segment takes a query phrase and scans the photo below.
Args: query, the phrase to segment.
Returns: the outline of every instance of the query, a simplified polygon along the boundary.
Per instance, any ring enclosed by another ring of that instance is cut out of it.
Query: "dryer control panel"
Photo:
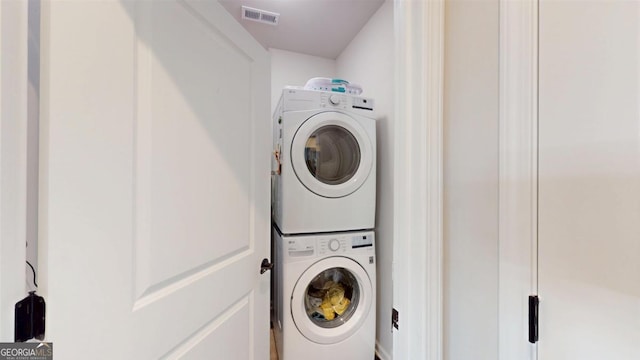
[[[329,107],[343,109],[345,110],[349,108],[348,99],[346,95],[344,95],[333,93],[325,93],[321,93],[320,103],[321,107]]]
[[[341,92],[326,91],[306,90],[295,88],[284,88],[281,98],[276,109],[278,113],[282,112],[315,109],[335,109],[359,112],[365,110],[361,113],[367,116],[372,116],[368,113],[374,110],[374,100],[371,98],[367,98]]]
[[[332,108],[343,109],[341,110],[357,109],[373,111],[373,99],[367,98],[358,97],[350,96],[342,94],[334,93],[328,93],[322,92],[320,96],[320,107],[325,108],[325,107]]]

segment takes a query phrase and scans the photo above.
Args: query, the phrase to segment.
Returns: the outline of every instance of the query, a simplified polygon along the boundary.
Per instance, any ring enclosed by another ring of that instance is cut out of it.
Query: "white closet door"
[[[543,0],[540,5],[539,210],[539,261],[540,325],[539,360],[600,360],[605,359],[628,360],[640,359],[640,1],[559,1]]]
[[[40,268],[47,305],[47,341],[54,341],[56,357],[63,359],[91,358],[96,359],[266,359],[269,353],[269,275],[259,275],[261,259],[268,257],[269,212],[269,56],[216,1],[101,1],[53,1],[43,3],[42,32],[41,236]]]

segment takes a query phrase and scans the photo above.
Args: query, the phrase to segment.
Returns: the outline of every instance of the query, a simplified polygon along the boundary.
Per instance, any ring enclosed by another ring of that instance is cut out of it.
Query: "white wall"
[[[268,50],[271,56],[271,114],[274,111],[281,94],[283,87],[287,85],[304,86],[307,80],[314,77],[335,77],[336,63],[334,59],[330,59],[272,48]]]
[[[444,356],[445,360],[497,359],[498,355],[498,153],[499,5],[497,0],[451,0],[446,3],[445,17],[444,148],[444,244]]]
[[[393,341],[391,327],[392,291],[393,227],[393,116],[394,108],[393,97],[394,46],[393,1],[387,0],[336,60],[337,76],[363,86],[363,96],[374,98],[377,121],[377,202],[376,225],[377,267],[377,341],[378,353],[382,360],[391,359]]]

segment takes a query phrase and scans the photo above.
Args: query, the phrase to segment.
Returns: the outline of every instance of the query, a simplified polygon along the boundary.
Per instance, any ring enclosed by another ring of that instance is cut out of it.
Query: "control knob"
[[[340,104],[341,100],[339,96],[335,94],[333,94],[329,97],[329,101],[332,105],[336,105]]]
[[[331,239],[329,243],[329,248],[330,250],[335,252],[336,251],[340,248],[340,244],[338,240],[336,239]]]

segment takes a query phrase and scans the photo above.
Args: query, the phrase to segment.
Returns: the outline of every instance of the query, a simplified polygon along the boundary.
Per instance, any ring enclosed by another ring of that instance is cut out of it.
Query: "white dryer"
[[[274,227],[274,239],[276,244],[275,265],[275,276],[274,329],[276,345],[280,360],[323,360],[330,359],[373,360],[375,351],[376,303],[376,281],[374,235],[372,231],[331,234],[283,236]]]
[[[283,234],[293,234],[373,229],[375,224],[376,190],[376,122],[373,117],[373,100],[339,93],[286,88],[283,93],[274,115],[274,150],[272,192],[273,220]]]

